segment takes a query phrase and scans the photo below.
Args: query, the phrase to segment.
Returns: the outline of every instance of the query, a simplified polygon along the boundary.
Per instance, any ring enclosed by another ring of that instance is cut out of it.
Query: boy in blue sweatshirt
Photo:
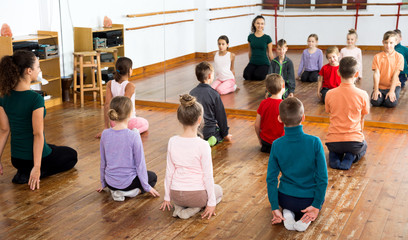
[[[285,135],[273,142],[267,170],[267,182],[268,196],[272,209],[272,213],[273,217],[270,223],[275,224],[283,222],[286,229],[290,230],[305,231],[308,227],[317,217],[324,201],[328,182],[327,168],[323,146],[319,138],[304,133],[301,123],[305,119],[303,104],[299,99],[294,97],[285,99],[280,105],[278,120],[284,123]],[[278,176],[281,171],[280,183],[278,188]],[[279,206],[284,210],[280,211]]]

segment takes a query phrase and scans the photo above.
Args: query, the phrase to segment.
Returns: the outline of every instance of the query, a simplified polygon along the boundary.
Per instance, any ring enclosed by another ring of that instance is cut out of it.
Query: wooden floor
[[[136,99],[143,100],[177,103],[179,94],[187,93],[198,84],[195,76],[194,69],[199,60],[184,63],[181,63],[179,68],[169,70],[164,74],[158,74],[146,77],[133,81],[136,85]],[[258,82],[244,81],[242,74],[245,67],[248,63],[248,56],[246,51],[241,51],[237,53],[235,65],[236,76],[236,80],[239,90],[233,93],[221,97],[226,108],[237,109],[256,110],[264,96],[265,89],[263,81]],[[408,123],[408,97],[405,89],[401,91],[400,102],[396,108],[392,109],[387,109],[382,107],[372,108],[370,114],[365,118],[368,120],[397,123]],[[295,95],[304,103],[306,115],[311,116],[329,116],[325,112],[324,105],[320,102],[316,95],[317,89],[317,83],[303,83],[296,80],[296,86]],[[363,79],[356,85],[371,94],[373,87],[372,72],[371,67],[373,56],[378,52],[372,51],[363,51]],[[288,56],[294,63],[296,75],[301,56],[301,51],[297,50],[288,50]],[[325,64],[328,62],[324,59]]]
[[[375,239],[408,239],[408,208],[406,203],[408,196],[408,138],[407,131],[377,128],[366,128],[365,133],[369,148],[366,156],[349,171],[329,170],[329,182],[326,199],[319,217],[304,234],[288,231],[282,225],[270,226],[271,213],[265,183],[268,159],[268,154],[260,153],[253,127],[254,117],[228,116],[233,142],[220,144],[212,149],[215,182],[224,188],[224,198],[217,207],[217,215],[210,220],[203,220],[198,216],[185,220],[173,218],[170,213],[158,210],[164,195],[163,181],[165,172],[167,143],[170,137],[181,132],[174,109],[168,109],[137,106],[139,115],[149,120],[150,130],[142,135],[148,169],[157,173],[159,181],[155,188],[161,193],[161,198],[153,198],[148,195],[142,195],[124,202],[114,202],[107,192],[99,193],[95,191],[99,186],[99,140],[92,138],[103,126],[103,109],[95,103],[88,102],[85,108],[74,107],[71,103],[66,103],[62,106],[48,109],[45,124],[45,131],[47,142],[70,146],[76,149],[79,155],[79,162],[73,170],[43,179],[40,190],[30,191],[26,185],[15,185],[10,182],[16,171],[10,164],[9,143],[3,156],[4,175],[0,177],[0,239],[193,239]],[[304,124],[305,132],[319,137],[324,141],[328,124],[308,122]]]

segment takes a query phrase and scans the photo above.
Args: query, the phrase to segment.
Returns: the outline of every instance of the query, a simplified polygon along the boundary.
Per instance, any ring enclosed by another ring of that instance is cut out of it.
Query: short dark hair
[[[286,127],[291,127],[300,125],[301,122],[304,114],[304,108],[302,103],[299,99],[295,97],[290,97],[292,98],[287,98],[280,103],[279,108],[279,113],[281,121],[283,122]]]
[[[397,33],[394,31],[387,31],[383,36],[383,41],[385,41],[389,39],[390,37],[394,37],[397,38]]]
[[[287,43],[284,39],[280,39],[277,43],[277,46],[282,48],[283,47],[286,45],[287,47]]]
[[[276,94],[280,92],[284,83],[282,76],[276,73],[270,73],[272,74],[268,74],[265,79],[265,83],[267,91],[271,94]]]
[[[358,63],[356,59],[354,57],[348,56],[349,57],[344,57],[340,60],[339,67],[339,73],[342,78],[347,78],[345,79],[352,78],[358,70]]]
[[[207,78],[208,74],[210,74],[214,69],[212,65],[208,62],[206,61],[204,61],[196,65],[195,71],[197,79],[199,82],[204,83],[204,82]]]

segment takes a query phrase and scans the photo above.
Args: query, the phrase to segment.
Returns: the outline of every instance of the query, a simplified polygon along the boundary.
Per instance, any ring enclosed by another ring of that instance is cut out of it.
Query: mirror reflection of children
[[[214,57],[214,61],[215,79],[211,85],[220,95],[224,95],[233,92],[237,89],[235,78],[234,64],[235,58],[235,54],[228,51],[229,44],[229,40],[227,36],[223,35],[218,38],[218,43],[219,51],[217,51]]]
[[[392,108],[397,106],[400,93],[401,89],[401,83],[399,79],[400,72],[404,70],[404,60],[403,56],[399,53],[395,51],[395,47],[397,40],[397,33],[393,31],[388,31],[384,34],[382,43],[384,47],[384,51],[377,54],[374,57],[372,65],[372,68],[374,72],[373,77],[374,82],[373,91],[371,95],[371,104],[376,107],[383,106],[388,108]]]
[[[105,187],[109,188],[113,199],[116,201],[124,201],[125,197],[134,197],[141,193],[148,192],[156,198],[161,195],[153,188],[157,181],[156,173],[146,170],[146,165],[142,142],[139,131],[128,129],[128,123],[132,115],[133,105],[130,99],[124,96],[116,96],[110,102],[110,108],[107,113],[110,120],[115,122],[115,126],[104,130],[101,137],[100,146],[101,161],[100,168],[100,175],[101,187],[96,190],[100,193]]]
[[[399,77],[399,79],[401,83],[401,88],[405,88],[404,87],[408,77],[408,48],[405,46],[401,45],[402,38],[402,34],[400,30],[398,29],[396,29],[393,31],[397,33],[397,39],[396,43],[395,50],[396,51],[401,54],[404,58],[404,69],[400,72]]]
[[[356,78],[357,81],[361,80],[363,76],[362,53],[361,49],[356,46],[356,44],[358,37],[357,33],[355,29],[350,29],[347,35],[347,46],[341,49],[340,54],[340,60],[344,57],[351,56],[355,58],[357,60],[358,64],[358,69],[359,75],[357,79]]]
[[[265,21],[264,17],[262,15],[258,15],[253,19],[251,27],[251,31],[252,33],[248,36],[249,50],[248,54],[249,58],[249,64],[244,68],[243,76],[245,80],[254,80],[259,81],[264,80],[267,74],[270,65],[270,61],[274,58],[272,50],[273,46],[271,37],[264,33]]]
[[[324,103],[325,101],[325,97],[328,91],[339,86],[341,82],[341,78],[338,74],[339,64],[339,52],[337,47],[329,47],[326,51],[326,58],[328,59],[329,63],[323,66],[320,71],[319,73],[319,77],[317,91],[317,95],[322,102]]]
[[[312,221],[315,221],[324,202],[328,180],[327,168],[323,146],[319,138],[304,133],[301,123],[305,119],[303,104],[299,99],[293,97],[283,100],[279,107],[279,121],[283,122],[285,126],[285,135],[273,142],[267,170],[267,180],[268,197],[271,205],[273,218],[270,223],[277,224],[283,221],[286,229],[291,230],[304,231],[308,228]],[[279,173],[281,173],[280,182],[278,187],[278,179]],[[280,211],[279,206],[284,210]]]
[[[322,68],[323,62],[323,51],[317,48],[318,42],[318,36],[315,34],[310,34],[307,41],[308,48],[303,51],[298,71],[298,75],[297,80],[301,80],[303,82],[317,82],[320,69]]]
[[[197,136],[199,126],[203,118],[203,106],[195,100],[197,99],[189,94],[185,94],[180,97],[180,105],[177,111],[177,117],[183,128],[183,134],[171,137],[168,144],[167,163],[165,180],[164,184],[165,188],[165,197],[160,209],[164,211],[167,209],[170,211],[172,207],[171,200],[174,202],[174,208],[173,217],[179,217],[183,219],[188,219],[197,213],[204,207],[206,208],[200,217],[210,219],[215,213],[216,204],[220,202],[222,198],[222,189],[219,185],[214,184],[211,152],[211,148],[206,141]]]
[[[294,69],[293,62],[287,57],[286,53],[288,49],[287,43],[284,39],[280,39],[277,43],[277,47],[276,51],[278,56],[271,61],[271,65],[269,71],[269,73],[276,73],[282,76],[285,82],[285,91],[283,95],[283,99],[294,96],[295,87],[296,85]]]
[[[106,91],[104,111],[105,129],[115,126],[115,122],[109,120],[107,113],[109,109],[110,102],[113,97],[120,96],[125,96],[131,99],[133,107],[132,115],[128,123],[128,127],[130,130],[137,129],[141,133],[142,133],[148,130],[149,124],[147,120],[141,117],[136,117],[135,98],[135,85],[128,81],[132,73],[132,60],[126,57],[122,57],[117,60],[116,65],[115,79],[110,81],[106,85]],[[95,136],[99,139],[101,136],[101,132]]]

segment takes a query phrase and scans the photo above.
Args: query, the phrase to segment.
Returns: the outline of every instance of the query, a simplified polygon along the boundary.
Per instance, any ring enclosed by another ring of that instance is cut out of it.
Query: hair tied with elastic
[[[179,100],[180,98],[180,102],[182,106],[187,107],[193,106],[196,102],[196,98],[195,97],[188,94],[182,94],[184,95],[180,95]]]
[[[116,71],[119,73],[121,72],[117,69]]]

